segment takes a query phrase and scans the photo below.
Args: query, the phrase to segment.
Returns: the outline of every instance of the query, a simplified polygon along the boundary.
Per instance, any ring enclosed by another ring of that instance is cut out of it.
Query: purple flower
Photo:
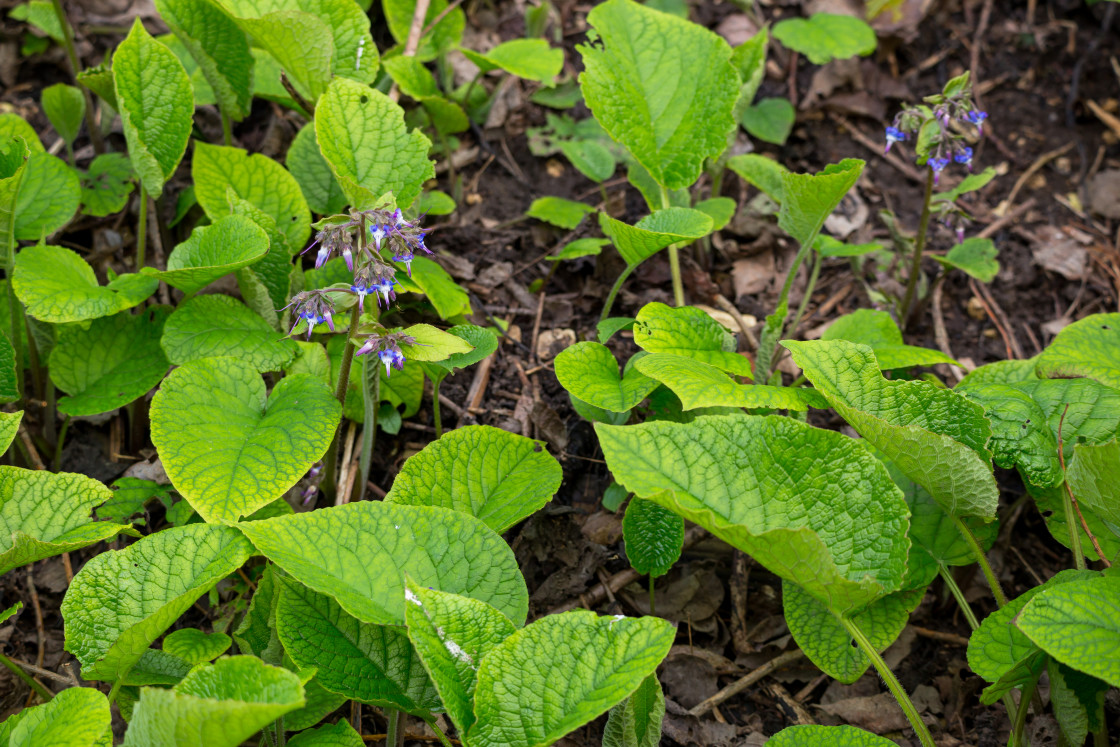
[[[384,300],[386,307],[388,307],[392,299],[395,299],[394,287],[397,282],[390,277],[382,277],[373,288],[379,295],[379,308],[382,297]]]
[[[370,226],[370,235],[378,251],[380,251],[382,241],[388,236],[388,232],[385,226],[378,224],[374,224]]]
[[[385,365],[386,377],[390,377],[392,369],[402,370],[406,360],[405,356],[399,347],[399,343],[415,344],[415,339],[400,332],[395,332],[381,336],[376,334],[369,336],[356,352],[355,355],[363,355],[375,351],[379,359]]]
[[[930,157],[928,162],[934,174],[934,183],[937,185],[941,171],[949,164],[949,159],[942,157]]]
[[[392,215],[393,227],[399,227],[406,224],[403,218],[401,210],[397,208]]]
[[[970,147],[963,147],[960,152],[956,153],[954,156],[954,160],[956,163],[966,165],[971,172],[971,166],[973,155],[973,149]]]
[[[391,348],[387,348],[378,352],[378,356],[385,366],[387,379],[391,374],[391,368],[395,368],[402,371],[405,361],[405,357],[399,349]]]
[[[965,120],[973,124],[977,127],[979,133],[982,134],[984,121],[988,118],[988,114],[985,112],[977,110],[971,110],[964,115]]]
[[[886,145],[884,153],[888,153],[894,143],[908,140],[908,134],[897,128],[892,126],[886,127]]]
[[[358,356],[366,354],[373,351],[380,344],[380,340],[376,335],[370,337],[356,350],[355,355]]]
[[[358,296],[359,314],[364,313],[364,299],[373,289],[363,284],[359,284],[356,279],[356,282],[350,286],[350,290]]]
[[[305,506],[309,505],[312,500],[316,495],[318,491],[317,486],[313,485],[305,489],[302,494],[303,501],[301,505]]]
[[[352,250],[349,244],[345,244],[341,252],[349,271],[353,273],[353,261]]]
[[[331,247],[325,242],[319,245],[320,247],[316,257],[315,265],[316,269],[321,268],[329,258],[331,253]]]

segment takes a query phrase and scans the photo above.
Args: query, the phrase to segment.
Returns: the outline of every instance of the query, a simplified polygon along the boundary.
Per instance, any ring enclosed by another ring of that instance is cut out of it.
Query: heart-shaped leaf
[[[779,217],[779,226],[803,245],[811,245],[827,218],[857,181],[866,162],[858,159],[845,159],[836,164],[830,164],[816,174],[801,174],[782,170],[779,175],[782,184]]]
[[[112,492],[98,481],[78,474],[37,471],[5,466],[0,468],[0,575],[29,563],[78,549],[112,537],[122,532],[132,532],[128,526],[109,522],[95,522],[90,519],[91,509],[111,498]]]
[[[736,407],[752,409],[784,409],[792,411],[804,411],[810,408],[828,408],[828,402],[818,393],[808,388],[745,384],[736,382],[718,368],[690,357],[665,353],[652,353],[636,360],[635,369],[669,388],[680,400],[683,411],[712,407]]]
[[[134,709],[124,741],[125,747],[235,747],[273,721],[305,704],[303,688],[297,675],[282,668],[268,665],[251,656],[226,657],[213,664],[197,667],[172,689],[143,688]]]
[[[595,208],[588,204],[553,196],[546,196],[533,201],[525,214],[528,217],[537,219],[567,230],[575,229],[589,213],[595,212]]]
[[[84,330],[80,324],[59,327],[57,343],[50,355],[50,378],[59,389],[70,395],[58,400],[59,411],[72,416],[89,416],[112,411],[143,396],[160,382],[170,366],[159,342],[168,311],[162,307],[134,315],[126,312],[93,320]]]
[[[221,356],[232,356],[250,365],[258,371],[279,371],[294,358],[297,349],[294,341],[281,336],[265,321],[235,299],[220,295],[204,295],[182,303],[165,323],[161,344],[168,358],[173,364],[182,365],[202,359]]]
[[[845,340],[871,347],[880,368],[886,370],[919,366],[929,366],[939,363],[957,363],[952,359],[939,351],[904,344],[902,334],[897,325],[886,311],[861,309],[835,319],[821,337],[822,341]]]
[[[740,123],[753,137],[768,143],[784,145],[796,120],[796,110],[789,100],[782,98],[766,98],[744,109],[739,118]]]
[[[653,673],[668,652],[676,633],[671,623],[658,618],[603,617],[582,610],[546,616],[512,635],[484,656],[478,670],[475,697],[475,722],[469,729],[467,741],[474,747],[494,747],[513,744],[537,747],[550,744],[595,718],[636,690],[645,678]]]
[[[228,635],[219,632],[208,634],[194,628],[183,628],[168,634],[163,640],[162,647],[164,651],[185,661],[192,665],[212,661],[229,649],[232,644],[232,640]]]
[[[665,507],[647,500],[635,498],[628,504],[622,524],[626,555],[632,567],[640,573],[656,577],[667,573],[680,556],[683,546],[685,529],[683,519]]]
[[[167,270],[161,271],[148,267],[142,268],[143,274],[154,276],[189,294],[195,293],[219,278],[259,261],[269,252],[269,239],[265,232],[250,219],[242,216],[227,216],[219,219],[214,224],[195,228],[188,239],[174,248],[167,260]]]
[[[480,519],[496,532],[502,532],[543,507],[560,487],[562,470],[558,462],[545,450],[543,443],[493,427],[480,425],[461,428],[448,432],[405,461],[386,498],[385,502],[421,506],[439,506],[470,514]]]
[[[121,550],[104,552],[95,556],[76,574],[61,605],[66,631],[65,648],[81,661],[83,678],[99,680],[117,680],[130,670],[148,648],[195,600],[244,563],[254,551],[249,543],[235,528],[203,524],[193,524],[164,529]]]
[[[783,20],[775,25],[772,32],[774,38],[790,49],[802,53],[815,65],[823,65],[833,60],[847,59],[857,55],[866,57],[875,50],[877,43],[875,32],[865,21],[858,17],[838,14],[815,12],[808,18],[794,18]]]
[[[99,691],[90,687],[75,687],[62,690],[49,702],[22,710],[0,724],[0,742],[11,747],[35,747],[39,745],[64,745],[76,747],[96,747],[112,743],[111,717],[108,699]]]
[[[667,353],[694,359],[736,375],[752,378],[752,373],[749,359],[735,352],[737,347],[734,336],[708,314],[694,307],[673,308],[661,303],[655,302],[646,305],[639,311],[634,329],[634,340],[638,346],[650,353]]]
[[[944,267],[958,269],[982,282],[989,283],[995,278],[1001,267],[995,258],[999,251],[991,239],[976,237],[971,237],[956,245],[943,257],[934,255]]]
[[[1115,389],[1120,389],[1120,341],[1120,313],[1091,315],[1065,327],[1038,357],[1036,370],[1039,376],[1046,378],[1061,378],[1088,377]]]
[[[85,113],[85,100],[80,88],[62,83],[57,83],[43,89],[41,96],[42,109],[53,127],[67,144],[72,144],[80,130]]]
[[[310,375],[289,376],[280,381],[266,399],[266,385],[255,369],[244,361],[226,357],[203,359],[186,364],[168,376],[151,403],[152,437],[171,482],[207,522],[235,522],[281,497],[326,452],[338,423],[340,407],[328,386]]]
[[[768,742],[773,747],[891,747],[896,744],[890,740],[847,725],[835,726],[799,725],[786,728],[774,735]]]
[[[440,700],[404,629],[396,626],[364,623],[344,611],[335,600],[288,579],[280,579],[276,621],[277,631],[287,653],[300,668],[320,667],[316,678],[324,688],[359,702],[401,709],[413,714],[425,714],[440,708]]]
[[[314,590],[334,597],[345,610],[364,622],[399,625],[404,623],[404,577],[406,573],[422,584],[489,602],[518,625],[527,617],[527,590],[510,547],[478,518],[448,509],[373,502],[359,502],[297,515],[244,524],[240,527],[260,551],[300,582]],[[337,552],[338,547],[349,548],[345,554]]]
[[[787,418],[747,416],[702,416],[689,423],[649,422],[634,426],[595,426],[608,465],[616,480],[636,495],[666,506],[748,553],[779,576],[798,584],[836,614],[848,613],[900,588],[906,569],[908,513],[906,503],[883,466],[861,444],[837,432],[821,430]]]
[[[479,53],[464,47],[459,50],[483,72],[500,69],[524,79],[551,85],[563,67],[564,55],[562,49],[551,47],[545,39],[526,38],[507,41],[497,45],[484,54]]]
[[[317,143],[313,124],[306,124],[297,134],[288,150],[285,163],[288,169],[297,181],[310,209],[319,215],[330,215],[342,212],[346,206],[346,199],[326,160],[324,159]]]
[[[113,53],[112,74],[116,98],[130,158],[146,192],[155,199],[161,195],[165,181],[171,177],[185,152],[192,126],[194,102],[190,78],[174,53],[151,37],[137,17],[128,36]]]
[[[631,266],[637,265],[660,250],[672,244],[693,241],[711,233],[714,225],[711,216],[698,210],[682,207],[669,207],[653,213],[632,226],[612,218],[604,212],[599,213],[599,227],[616,247],[623,258]]]
[[[24,248],[16,257],[16,266],[12,282],[18,298],[26,306],[28,314],[42,321],[56,324],[84,321],[112,315],[141,303],[158,288],[158,279],[132,274],[120,276],[106,286],[99,286],[92,268],[81,256],[66,248],[48,245],[37,245]]]
[[[28,159],[16,202],[15,239],[38,240],[49,236],[63,227],[74,217],[80,202],[80,181],[77,173],[68,164],[57,157],[46,153],[35,153]]]
[[[608,348],[597,342],[579,342],[565,349],[555,358],[555,371],[558,380],[573,396],[592,406],[612,412],[627,412],[641,402],[658,384],[632,366],[624,376],[620,376],[617,362]]]
[[[314,14],[292,9],[286,9],[266,13],[257,17],[237,17],[237,23],[253,40],[253,44],[264,51],[269,62],[279,68],[274,74],[283,71],[301,97],[313,106],[326,89],[332,74],[331,68],[334,46],[330,26]],[[264,78],[272,73],[259,57],[254,55],[258,78]],[[283,98],[289,97],[281,86],[278,92],[284,91]]]

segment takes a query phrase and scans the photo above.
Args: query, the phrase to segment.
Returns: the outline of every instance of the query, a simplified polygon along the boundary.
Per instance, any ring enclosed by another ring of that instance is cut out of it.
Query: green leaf
[[[186,241],[176,246],[167,259],[167,270],[161,271],[148,267],[142,268],[142,273],[163,280],[172,286],[192,295],[216,280],[259,261],[270,251],[268,235],[249,218],[237,215],[230,215],[220,218],[213,225],[196,227]]]
[[[482,601],[459,595],[426,588],[406,578],[405,617],[409,639],[428,673],[449,716],[460,734],[465,734],[475,721],[472,707],[479,664],[487,654],[515,632],[517,628],[500,611]]]
[[[307,728],[319,723],[327,716],[334,712],[346,702],[346,697],[329,691],[322,687],[317,676],[304,683],[304,691],[307,703],[304,707],[285,715],[285,728],[295,731]],[[339,724],[347,724],[344,718]],[[289,740],[290,746],[295,740]]]
[[[719,231],[727,225],[735,214],[737,207],[735,200],[725,197],[714,197],[695,203],[694,208],[708,215],[713,219],[713,231]]]
[[[634,368],[630,368],[625,375],[620,377],[617,363],[609,349],[597,342],[579,342],[563,350],[555,359],[555,372],[560,384],[575,397],[592,406],[614,412],[627,412],[642,401],[658,384]]]
[[[80,200],[80,181],[77,173],[61,159],[47,153],[34,153],[28,160],[15,204],[15,239],[36,240],[51,235],[69,223],[77,211]]]
[[[76,138],[81,127],[85,113],[85,99],[80,89],[63,83],[57,83],[42,90],[41,99],[43,111],[54,128],[66,143],[71,144]]]
[[[783,342],[813,385],[860,434],[887,455],[909,477],[924,488],[953,517],[975,516],[994,518],[999,495],[986,448],[992,429],[981,407],[960,395],[925,381],[891,381],[883,379],[870,347],[839,340],[810,342]]]
[[[416,205],[418,212],[422,215],[451,215],[456,209],[456,204],[451,196],[439,190],[429,190],[422,193]]]
[[[7,747],[46,747],[50,745],[65,745],[69,747],[97,747],[103,744],[111,744],[111,717],[108,699],[99,691],[90,687],[75,687],[61,690],[50,702],[21,711],[0,726],[0,738]],[[110,742],[104,741],[108,735]]]
[[[171,504],[170,485],[162,485],[150,480],[128,477],[122,477],[112,482],[113,496],[95,511],[97,518],[123,522],[143,514],[148,503],[158,497],[165,506]]]
[[[249,154],[242,149],[208,144],[196,141],[192,161],[192,176],[198,201],[213,222],[235,212],[228,195],[231,189],[238,197],[250,203],[274,220],[278,231],[285,237],[289,251],[299,251],[307,241],[310,231],[310,212],[298,182],[281,164],[261,154]]]
[[[976,237],[972,237],[956,245],[944,257],[933,255],[944,267],[959,269],[974,278],[986,283],[991,282],[999,272],[1000,266],[996,258],[998,250],[990,239]]]
[[[825,234],[818,234],[813,247],[822,257],[855,257],[884,250],[884,246],[876,241],[862,244],[851,244],[845,243]]]
[[[253,61],[246,35],[228,13],[213,0],[157,0],[156,7],[170,29],[188,50],[214,94],[222,114],[237,122],[249,115],[252,96]]]
[[[409,206],[420,193],[423,182],[435,175],[434,164],[427,156],[432,143],[419,130],[407,132],[402,109],[381,92],[343,78],[336,78],[317,105],[315,120],[316,136],[321,151],[351,204],[357,206],[364,200],[364,189],[376,197],[392,191],[398,205],[403,208]]]
[[[595,212],[595,208],[585,203],[552,196],[547,196],[534,200],[525,214],[528,217],[537,219],[568,230],[575,229],[587,214]]]
[[[779,213],[779,226],[804,246],[812,244],[824,222],[856,182],[862,173],[865,162],[859,159],[845,159],[836,164],[832,164],[815,174],[800,174],[784,171],[780,174],[782,185],[781,207]]]
[[[836,432],[821,430],[788,418],[744,416],[701,416],[690,423],[650,422],[635,426],[595,426],[609,467],[616,480],[633,493],[671,509],[754,557],[774,573],[797,584],[838,614],[855,610],[899,588],[906,572],[908,508],[882,464],[859,443]]]
[[[762,141],[782,146],[788,138],[796,118],[796,112],[792,104],[785,98],[766,98],[745,109],[739,117],[739,121],[749,134]]]
[[[1044,590],[1029,601],[1014,620],[1015,627],[1036,645],[1059,662],[1120,688],[1120,658],[1116,655],[1120,634],[1120,578],[1112,576],[1081,579]]]
[[[365,623],[346,613],[335,600],[287,579],[280,579],[276,615],[277,630],[286,651],[300,668],[320,667],[316,678],[327,690],[364,703],[401,709],[419,715],[439,708],[440,702],[434,687],[403,629],[399,627]]]
[[[781,203],[784,198],[784,188],[783,175],[791,173],[773,159],[754,153],[733,156],[728,161],[727,166],[746,181],[753,185],[776,202]]]
[[[25,145],[30,155],[46,151],[34,129],[29,123],[17,114],[9,112],[0,113],[0,138],[5,140],[12,138],[22,141]]]
[[[279,337],[269,324],[235,299],[219,295],[203,295],[184,302],[166,321],[161,345],[172,364],[180,365],[215,356],[233,356],[261,371],[280,371],[295,356],[296,346],[293,340]]]
[[[597,337],[599,342],[603,344],[607,343],[613,335],[625,329],[632,328],[636,320],[628,317],[611,317],[597,322]]]
[[[124,739],[125,747],[234,747],[285,714],[303,706],[306,702],[299,678],[287,669],[267,665],[252,656],[232,656],[194,669],[179,683],[169,690],[157,688],[143,688]]]
[[[1050,658],[1047,663],[1050,686],[1050,700],[1052,709],[1068,744],[1083,744],[1089,733],[1098,731],[1104,722],[1104,699],[1109,688],[1108,684],[1096,678],[1088,676]]]
[[[835,726],[799,725],[785,728],[773,736],[767,743],[773,747],[891,747],[896,744],[890,740],[847,725]]]
[[[689,188],[699,176],[705,159],[717,157],[726,147],[728,137],[734,129],[733,108],[739,94],[738,75],[730,63],[731,49],[722,38],[695,23],[654,11],[629,0],[610,0],[594,7],[586,19],[599,35],[599,43],[578,45],[585,69],[578,79],[588,106],[612,138],[625,146],[659,184],[669,189]]]
[[[339,419],[339,406],[328,386],[310,375],[285,376],[266,399],[266,387],[255,367],[241,360],[223,357],[192,361],[168,375],[151,404],[151,434],[173,486],[207,522],[235,522],[282,496],[327,451]]]
[[[120,550],[100,553],[87,562],[74,578],[61,605],[66,631],[65,649],[76,656],[82,665],[82,676],[87,679],[114,680],[121,678],[140,658],[152,643],[169,627],[204,593],[243,564],[253,552],[253,548],[236,528],[206,524],[192,524],[162,530]]]
[[[390,503],[448,508],[475,516],[496,532],[503,532],[544,506],[559,488],[563,474],[559,464],[545,449],[543,443],[493,427],[480,425],[464,427],[448,432],[405,461],[384,501]]]
[[[640,498],[635,498],[628,505],[622,524],[626,556],[633,568],[640,573],[656,577],[665,575],[679,558],[683,549],[684,533],[684,520],[663,506]]]
[[[1065,327],[1039,356],[1036,370],[1039,376],[1045,378],[1065,378],[1088,377],[1115,389],[1120,389],[1120,313],[1090,315]]]
[[[449,320],[472,314],[469,296],[438,263],[428,258],[417,256],[412,260],[412,279],[420,288],[442,319]],[[398,272],[398,278],[403,277],[403,273]]]
[[[288,747],[363,747],[364,743],[360,736],[344,718],[333,725],[325,725],[316,729],[309,729],[291,737],[287,741]],[[285,728],[291,723],[290,715],[285,721]]]
[[[23,120],[11,114],[0,114],[0,257],[6,264],[10,251],[14,251],[14,229],[17,216],[15,206],[29,156],[29,149],[22,138],[14,138],[3,132],[5,124],[18,123],[23,126],[27,126]]]
[[[172,686],[178,683],[190,672],[192,665],[186,661],[165,651],[154,649],[147,649],[132,668],[120,680],[123,685],[135,687],[153,685],[161,685]]]
[[[995,168],[989,167],[982,172],[970,174],[960,181],[953,189],[933,195],[934,202],[941,201],[953,202],[964,194],[981,189],[994,179],[996,172]]]
[[[659,618],[600,617],[591,612],[581,610],[546,616],[509,637],[483,657],[478,672],[475,696],[476,721],[470,728],[467,739],[473,747],[494,747],[511,744],[538,747],[552,743],[600,715],[638,688],[644,679],[653,673],[668,651],[676,634],[673,625]]]
[[[155,199],[162,194],[164,183],[171,177],[185,152],[191,130],[194,107],[193,93],[189,77],[174,53],[151,37],[137,17],[128,36],[117,48],[113,58],[112,72],[115,92],[130,158],[146,192]]]
[[[159,343],[168,310],[161,307],[135,315],[123,313],[94,320],[84,330],[80,324],[59,327],[57,344],[51,353],[49,370],[52,383],[68,395],[58,401],[58,411],[73,416],[88,416],[112,411],[142,396],[159,384],[170,365]]]
[[[415,341],[410,343],[401,343],[400,347],[408,360],[423,362],[438,362],[443,361],[454,355],[464,356],[470,354],[472,350],[471,344],[461,337],[439,329],[431,325],[425,324],[416,324],[404,329],[403,333]]]
[[[833,60],[842,60],[857,56],[868,56],[875,50],[877,43],[875,32],[864,20],[854,16],[825,13],[814,13],[807,19],[795,18],[779,21],[772,30],[773,36],[785,46],[804,55],[815,65],[823,65]]]
[[[615,157],[607,146],[595,140],[585,139],[561,142],[557,147],[579,172],[592,181],[599,183],[609,179],[614,173],[616,165]]]
[[[238,17],[236,23],[252,37],[254,45],[263,49],[287,75],[294,89],[313,106],[326,89],[331,79],[332,61],[335,52],[331,29],[324,20],[314,14],[292,9],[267,13],[255,18]],[[268,73],[263,69],[258,71],[258,76],[265,77]],[[254,55],[257,66],[262,67],[260,58]]]
[[[23,416],[24,411],[20,410],[13,413],[4,412],[0,413],[0,454],[5,453],[8,449],[16,436]]]
[[[326,160],[322,157],[315,135],[314,125],[309,123],[300,129],[289,148],[286,157],[286,166],[297,181],[307,203],[312,211],[321,215],[330,215],[342,212],[346,206],[346,199]]]
[[[106,56],[98,65],[80,71],[76,77],[78,83],[100,97],[110,108],[114,112],[119,111],[119,103],[116,95],[113,74],[111,68],[111,56]]]
[[[190,78],[196,106],[208,106],[217,104],[217,98],[213,89],[208,82],[201,68],[183,41],[172,33],[156,36],[155,40],[169,48],[177,57]]]
[[[699,210],[672,207],[653,213],[632,226],[612,218],[604,212],[599,213],[600,228],[616,247],[628,264],[636,265],[671,244],[694,240],[710,234],[713,225],[711,217]]]
[[[12,402],[20,399],[19,383],[22,372],[17,364],[17,353],[14,347],[5,334],[0,333],[0,402]],[[6,418],[0,418],[2,424]],[[0,425],[0,430],[4,429],[4,425]],[[4,448],[10,443],[10,438]],[[11,417],[8,413],[2,414]],[[4,441],[0,437],[0,442]]]
[[[658,747],[661,740],[661,724],[665,711],[665,702],[661,687],[656,675],[649,675],[642,683],[627,699],[610,710],[603,736],[603,747]]]
[[[27,470],[14,467],[0,467],[0,575],[32,562],[82,548],[124,532],[135,534],[128,526],[107,522],[93,522],[90,518],[91,509],[107,500],[112,494],[101,482],[77,474]]]
[[[465,368],[478,363],[496,351],[498,343],[496,333],[491,329],[465,324],[448,328],[447,333],[459,337],[471,346],[470,351],[453,353],[443,360],[432,361],[425,369],[428,373],[430,378],[439,379],[458,369]]]
[[[118,153],[107,153],[96,156],[90,164],[88,171],[81,180],[81,202],[83,206],[82,214],[96,217],[104,217],[123,210],[133,189],[133,173],[131,163],[125,155]]]
[[[998,466],[1006,468],[1019,467],[1027,480],[1035,485],[1046,487],[1056,487],[1063,482],[1062,468],[1058,458],[1056,439],[1047,422],[1046,414],[1028,394],[1013,386],[1002,384],[990,383],[956,388],[965,396],[981,405],[991,421],[992,435],[988,445]]]
[[[840,317],[831,324],[821,337],[824,341],[843,340],[870,346],[882,371],[915,366],[930,366],[939,363],[957,363],[939,351],[904,344],[902,334],[892,317],[885,311],[862,309]]]
[[[634,341],[641,348],[650,353],[667,353],[693,359],[736,375],[752,378],[750,360],[734,351],[737,347],[734,337],[724,327],[703,311],[694,307],[673,308],[658,302],[646,304],[639,312],[634,327]]]
[[[968,373],[958,386],[992,382],[997,383],[1011,384],[1038,379],[1035,370],[1037,358],[1021,360],[1014,359],[995,362],[981,366]]]
[[[697,360],[673,354],[651,353],[634,363],[637,370],[669,388],[680,400],[682,409],[686,411],[699,408],[722,407],[781,409],[793,411],[805,411],[811,407],[828,408],[828,402],[818,393],[808,388],[739,384],[719,369]]]
[[[193,665],[212,661],[229,649],[233,641],[228,635],[219,632],[207,634],[200,630],[192,628],[183,628],[166,635],[161,646],[164,651]]]
[[[431,30],[422,36],[415,54],[418,59],[425,62],[435,59],[439,53],[458,45],[462,37],[465,26],[465,15],[460,7],[454,7],[448,10],[448,0],[433,0],[429,5],[425,15],[422,28]],[[405,44],[409,36],[410,27],[415,14],[416,0],[382,0],[384,15],[391,34],[396,42],[401,45]]]
[[[1120,430],[1120,391],[1103,385],[1092,379],[1031,379],[1010,384],[1015,388],[1029,395],[1041,408],[1056,440],[1060,427],[1066,459],[1072,458],[1074,445],[1079,442],[1090,443],[1103,443],[1115,437]]]
[[[526,38],[507,41],[499,44],[486,53],[482,54],[464,47],[459,50],[484,73],[497,69],[501,69],[523,79],[551,85],[563,68],[564,54],[562,49],[552,47],[543,39],[530,39]]]
[[[749,39],[733,49],[731,62],[739,74],[741,85],[735,108],[735,119],[741,122],[741,115],[744,109],[751,104],[764,76],[767,46],[769,41],[769,30],[764,26]]]
[[[15,20],[24,21],[45,34],[53,40],[59,43],[64,42],[64,36],[61,25],[50,0],[30,0],[30,2],[17,5],[9,11],[9,17]]]
[[[523,623],[527,613],[527,591],[510,547],[480,520],[466,514],[446,509],[364,501],[307,513],[244,524],[240,527],[262,553],[310,589],[333,596],[346,611],[364,622],[395,625],[404,623],[403,575],[407,573],[422,584],[470,596],[493,604],[516,623]],[[349,552],[338,553],[337,546],[347,547]]]
[[[1103,444],[1079,444],[1075,446],[1066,478],[1081,506],[1088,508],[1106,521],[1120,527],[1120,443],[1115,439]]]

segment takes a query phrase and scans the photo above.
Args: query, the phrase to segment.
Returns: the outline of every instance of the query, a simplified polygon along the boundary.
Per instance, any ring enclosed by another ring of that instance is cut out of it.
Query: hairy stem
[[[390,708],[385,709],[387,721],[387,730],[386,747],[403,747],[403,720],[401,710]]]
[[[379,362],[372,355],[363,360],[364,430],[361,445],[361,450],[359,464],[359,476],[357,493],[359,497],[363,495],[369,478],[372,460],[372,453],[376,440],[378,421],[378,411],[380,404],[380,372],[377,367]],[[369,370],[372,365],[373,371]]]
[[[1017,711],[1013,723],[1013,727],[1009,742],[1010,747],[1029,747],[1029,743],[1025,740],[1024,729],[1030,702],[1036,691],[1041,671],[1022,689]]]
[[[219,107],[219,111],[221,120],[222,132],[224,145],[228,146],[232,146],[232,135],[231,120],[228,113],[224,107]]]
[[[601,313],[600,322],[608,318],[615,299],[620,290],[623,283],[638,266],[637,264],[634,265],[627,265],[625,269],[619,274],[608,295]]]
[[[779,297],[778,303],[773,317],[777,317],[777,327],[771,332],[772,317],[768,317],[762,331],[755,369],[755,380],[760,383],[767,383],[773,373],[777,357],[778,343],[782,336],[788,314],[788,300],[795,277],[801,265],[812,250],[811,246],[815,236],[801,246],[789,269]]]
[[[427,717],[422,717],[423,719],[430,727],[443,747],[453,747],[452,743],[449,739],[438,726],[434,717],[429,716]]]
[[[855,642],[871,662],[904,712],[923,747],[937,747],[928,729],[922,720],[919,712],[902,686],[881,656],[862,631],[853,621],[840,617],[840,621],[848,631]]]
[[[442,380],[433,378],[433,417],[436,437],[437,441],[442,435],[442,428],[440,406],[439,396],[440,384]]]
[[[96,154],[104,153],[104,143],[100,131],[97,126],[93,110],[93,99],[89,90],[80,84],[77,79],[81,66],[74,41],[73,29],[69,22],[60,0],[52,0],[52,5],[63,34],[63,43],[71,69],[73,79],[82,93],[85,100],[84,116],[91,143]],[[70,160],[73,166],[72,151]]]
[[[959,517],[951,516],[960,533],[970,547],[975,558],[989,584],[996,602],[999,607],[1006,605],[1008,601],[981,545],[968,527]]]
[[[672,280],[672,285],[675,305],[678,307],[684,306],[685,302],[678,250],[680,244],[673,244],[668,247],[669,260]],[[663,185],[659,185],[662,205],[662,209],[668,209],[671,205],[668,189]]]
[[[806,311],[820,274],[823,258],[820,252],[815,252],[813,265],[807,285],[797,311],[792,322],[789,327],[791,334],[795,334]]]
[[[975,630],[979,627],[979,623],[976,617],[959,586],[953,577],[950,569],[944,565],[939,563],[938,566],[938,571],[945,585],[957,602],[971,629]]]
[[[68,414],[60,430],[58,435],[53,463],[53,471],[57,473],[60,469],[62,454],[66,435],[72,418]]]
[[[44,686],[37,681],[30,675],[4,655],[0,653],[0,664],[7,668],[23,681],[36,693],[40,696],[44,702],[48,702],[53,698],[53,694]]]
[[[140,200],[137,229],[136,271],[139,272],[144,266],[145,260],[147,233],[148,203],[149,197],[145,189],[141,186],[140,191]]]
[[[905,331],[908,321],[914,297],[921,271],[921,262],[926,243],[931,212],[931,203],[933,191],[934,174],[933,170],[929,169],[927,175],[918,232],[905,293],[899,312],[899,325]]]

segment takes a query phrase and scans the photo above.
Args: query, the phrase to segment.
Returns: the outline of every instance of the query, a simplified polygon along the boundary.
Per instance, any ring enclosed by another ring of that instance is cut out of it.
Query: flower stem
[[[23,681],[46,702],[50,701],[54,695],[44,686],[37,681],[21,668],[4,655],[0,653],[0,664],[7,668]]]
[[[62,425],[57,439],[55,453],[53,461],[53,471],[58,472],[60,469],[62,454],[66,435],[72,418],[68,414]]]
[[[950,515],[962,536],[970,547],[975,558],[989,584],[996,602],[999,607],[1006,605],[1008,601],[981,545],[966,524],[958,517]]]
[[[140,191],[140,201],[137,228],[137,240],[136,271],[138,272],[144,267],[145,259],[147,232],[148,202],[149,198],[147,192],[141,186]]]
[[[362,437],[359,467],[358,496],[362,496],[365,491],[371,468],[373,448],[375,444],[378,424],[378,411],[380,404],[380,371],[377,360],[372,356],[363,359],[364,432]]]
[[[899,312],[899,323],[904,332],[909,318],[914,297],[921,271],[921,262],[927,239],[928,229],[931,213],[931,204],[934,181],[934,173],[931,168],[927,173],[923,204],[913,256],[905,293]]]
[[[904,712],[923,747],[936,747],[934,740],[916,708],[901,684],[860,628],[852,620],[842,617],[838,618],[855,642],[871,662]]]
[[[96,124],[93,109],[93,99],[89,90],[79,83],[77,77],[81,67],[74,40],[73,30],[69,22],[60,0],[52,0],[52,6],[63,34],[63,43],[71,69],[73,78],[85,98],[84,116],[91,143],[96,154],[104,153],[104,144],[101,133]]]

